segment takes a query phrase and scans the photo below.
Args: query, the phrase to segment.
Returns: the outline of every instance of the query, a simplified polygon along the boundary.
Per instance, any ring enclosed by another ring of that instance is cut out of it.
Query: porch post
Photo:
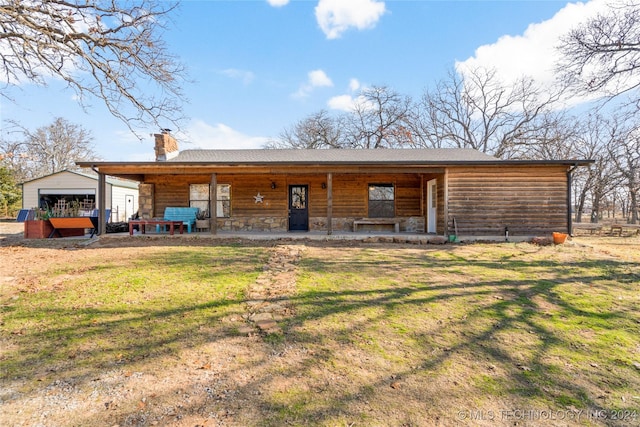
[[[210,206],[209,210],[210,214],[210,232],[213,234],[217,234],[217,177],[216,173],[211,173],[210,190]]]
[[[449,232],[449,191],[448,174],[449,168],[445,168],[443,188],[444,193],[443,198],[444,205],[443,209],[444,221],[444,236],[448,238]],[[436,226],[436,233],[437,231],[437,224]]]
[[[332,234],[332,173],[327,173],[327,234],[330,235]]]
[[[424,174],[420,174],[420,214],[426,221],[425,208],[425,203]]]
[[[98,227],[97,234],[100,235],[104,234],[106,230],[106,175],[102,173],[98,173],[98,218]]]

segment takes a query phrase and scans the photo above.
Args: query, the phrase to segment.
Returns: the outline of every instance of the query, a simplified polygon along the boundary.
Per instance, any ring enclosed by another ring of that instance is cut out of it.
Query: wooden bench
[[[573,223],[573,232],[577,231],[578,230],[584,230],[589,231],[590,234],[594,234],[595,231],[599,236],[601,233],[603,228],[603,224],[591,223]]]
[[[98,224],[98,217],[91,217],[85,216],[83,217],[52,217],[48,219],[53,228],[52,232],[50,233],[49,238],[52,238],[56,232],[62,237],[62,235],[59,230],[62,229],[77,229],[82,230],[82,235],[84,235],[84,229],[91,229],[91,239],[95,234]]]
[[[357,232],[358,225],[393,225],[395,233],[399,233],[400,229],[400,220],[392,218],[365,218],[363,219],[354,220],[353,225],[353,232]]]
[[[193,226],[195,229],[195,225],[196,217],[199,211],[199,208],[193,207],[166,207],[164,213],[163,219],[167,221],[182,221],[187,227],[187,232],[190,234]],[[159,232],[160,225],[157,225],[157,229]]]
[[[130,220],[128,224],[129,226],[129,234],[133,236],[134,226],[139,226],[139,229],[142,234],[146,234],[146,226],[150,225],[158,227],[162,226],[163,227],[169,226],[169,234],[173,236],[175,228],[178,225],[180,234],[183,234],[183,221],[173,221],[161,219],[139,219],[137,220]]]
[[[613,236],[617,232],[618,236],[622,236],[623,231],[626,230],[630,231],[633,235],[634,230],[636,235],[640,234],[640,224],[612,224],[611,227],[611,235]]]

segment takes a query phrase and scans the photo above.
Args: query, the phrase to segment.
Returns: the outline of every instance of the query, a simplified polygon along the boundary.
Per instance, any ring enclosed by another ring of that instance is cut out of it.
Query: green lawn
[[[237,331],[247,310],[244,293],[263,271],[270,247],[248,244],[173,247],[79,249],[77,261],[44,271],[2,291],[0,379],[11,390],[0,396],[0,423],[13,425],[35,416],[36,406],[19,418],[11,409],[43,397],[44,389],[59,380],[71,381],[78,391],[78,408],[50,418],[54,425],[82,425],[89,422],[128,425],[210,425],[308,425],[528,425],[547,424],[551,416],[564,425],[640,425],[640,242],[637,238],[584,240],[585,245],[542,247],[521,243],[433,246],[308,244],[298,267],[296,293],[287,296],[294,313],[279,321],[283,334],[244,336]],[[113,376],[133,397],[109,412],[99,408],[115,385],[98,384]],[[135,383],[130,372],[153,378],[155,384]]]

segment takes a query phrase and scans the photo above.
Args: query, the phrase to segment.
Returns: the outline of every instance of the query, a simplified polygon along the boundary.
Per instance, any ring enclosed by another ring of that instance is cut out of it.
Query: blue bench
[[[196,228],[195,227],[196,216],[200,208],[192,207],[166,207],[164,213],[163,219],[169,221],[182,221],[187,230],[188,233],[192,233],[191,232],[192,227]],[[160,225],[156,225],[156,231],[159,232],[160,230]]]

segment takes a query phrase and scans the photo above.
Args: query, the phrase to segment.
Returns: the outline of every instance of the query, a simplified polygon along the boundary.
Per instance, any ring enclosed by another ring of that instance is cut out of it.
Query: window
[[[210,199],[210,188],[209,184],[190,184],[190,206],[199,208],[202,211],[206,212],[207,217],[210,217],[209,209]],[[217,184],[217,217],[230,217],[231,205],[230,191],[231,185],[227,184]]]
[[[231,216],[231,192],[230,194],[231,185],[227,184],[217,184],[217,217],[223,217],[227,218]]]
[[[190,184],[190,207],[196,207],[200,209],[200,212],[207,212],[206,216],[209,217],[209,207],[210,193],[208,184]]]
[[[394,188],[393,184],[369,184],[368,196],[369,202],[369,218],[391,217],[395,216]]]

